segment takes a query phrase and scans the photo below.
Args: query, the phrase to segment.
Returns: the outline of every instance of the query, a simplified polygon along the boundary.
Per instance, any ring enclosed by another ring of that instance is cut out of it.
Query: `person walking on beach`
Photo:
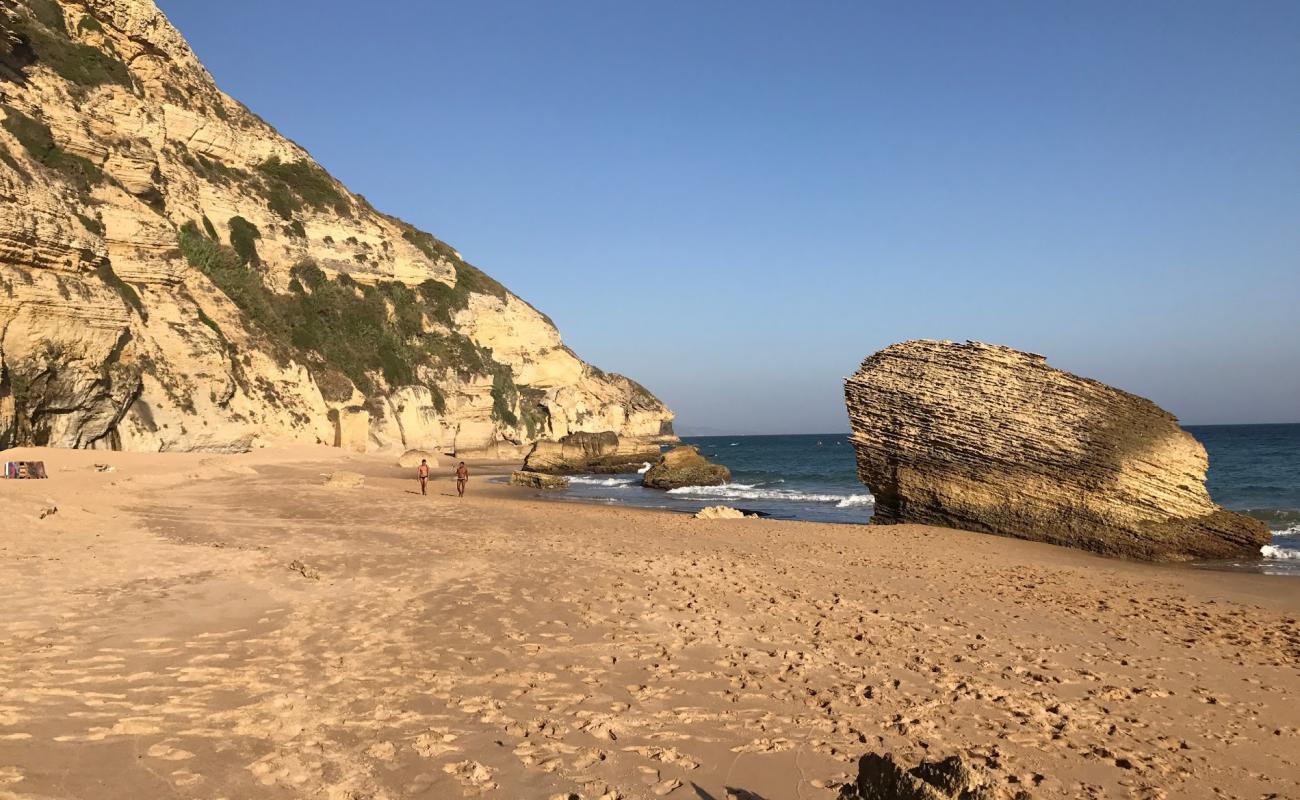
[[[422,495],[427,495],[427,484],[430,474],[430,469],[426,459],[422,459],[417,469],[417,475]]]
[[[466,485],[469,477],[469,473],[464,461],[459,463],[455,473],[456,479],[456,487],[458,496],[463,497],[465,492]]]

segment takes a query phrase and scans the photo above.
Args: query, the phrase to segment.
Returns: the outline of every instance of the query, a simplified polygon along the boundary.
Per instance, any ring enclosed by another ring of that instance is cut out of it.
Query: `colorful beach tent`
[[[13,461],[4,463],[3,477],[10,479],[43,479],[48,478],[43,461]]]

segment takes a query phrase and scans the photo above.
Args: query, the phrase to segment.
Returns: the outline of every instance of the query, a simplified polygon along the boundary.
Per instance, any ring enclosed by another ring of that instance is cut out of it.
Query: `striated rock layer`
[[[844,387],[860,477],[876,497],[873,522],[935,524],[1069,546],[1105,554],[1151,560],[1212,559],[1254,554],[1271,538],[1264,523],[1221,509],[1211,501],[1204,483],[1208,462],[1204,448],[1179,426],[1175,418],[1148,400],[1048,366],[1043,356],[975,342],[912,341],[888,347],[866,359]]]
[[[698,448],[693,445],[682,445],[673,448],[663,454],[643,476],[642,485],[648,488],[668,490],[690,486],[716,486],[731,482],[731,473],[727,467],[709,461],[698,452]]]
[[[324,443],[356,450],[476,451],[521,456],[531,442],[586,431],[650,438],[671,434],[672,413],[638,383],[587,365],[565,346],[551,321],[436,238],[378,210],[337,182],[303,150],[218,89],[189,46],[150,0],[0,0],[0,448],[22,444],[162,450],[240,450],[272,443]]]
[[[656,442],[634,437],[620,437],[611,430],[598,433],[575,432],[557,441],[539,440],[525,459],[524,470],[555,474],[594,473],[636,473],[648,463],[652,464],[660,458],[660,448]]]

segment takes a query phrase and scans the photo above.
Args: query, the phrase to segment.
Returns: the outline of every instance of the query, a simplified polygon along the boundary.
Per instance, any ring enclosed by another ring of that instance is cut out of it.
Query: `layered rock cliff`
[[[846,397],[860,477],[876,497],[873,521],[930,523],[1065,545],[1111,555],[1158,560],[1229,557],[1257,553],[1271,538],[1264,523],[1220,509],[1211,500],[1204,484],[1208,462],[1204,448],[1180,427],[1173,416],[1147,400],[1048,366],[1045,357],[974,342],[913,341],[891,346],[865,359],[859,371],[846,381]]]
[[[303,150],[220,91],[183,39],[150,0],[0,0],[0,437],[0,447],[22,444],[162,450],[189,449],[232,450],[281,442],[321,442],[359,449],[487,450],[521,455],[528,442],[586,430],[648,440],[671,433],[671,412],[638,383],[588,366],[566,347],[551,321],[434,237],[380,211],[336,181]]]

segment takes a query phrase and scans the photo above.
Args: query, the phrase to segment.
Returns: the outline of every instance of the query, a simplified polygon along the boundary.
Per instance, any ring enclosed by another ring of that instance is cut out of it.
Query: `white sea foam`
[[[1265,545],[1261,547],[1261,555],[1264,559],[1273,560],[1300,560],[1300,550],[1282,547],[1275,545]]]
[[[568,481],[572,484],[579,484],[608,487],[626,488],[639,485],[641,481],[637,478],[624,475],[620,476],[607,477],[589,476],[570,476]]]
[[[868,493],[863,495],[852,495],[841,500],[836,507],[843,508],[871,505],[874,505],[874,497]]]
[[[638,470],[637,474],[644,474],[650,470],[652,466],[650,462],[643,462],[643,466]]]
[[[833,503],[840,508],[872,505],[875,499],[869,494],[847,495],[808,493],[788,489],[764,488],[749,484],[732,483],[719,486],[689,486],[669,490],[669,494],[683,496],[692,496],[740,500],[770,500],[790,502],[819,503]]]

